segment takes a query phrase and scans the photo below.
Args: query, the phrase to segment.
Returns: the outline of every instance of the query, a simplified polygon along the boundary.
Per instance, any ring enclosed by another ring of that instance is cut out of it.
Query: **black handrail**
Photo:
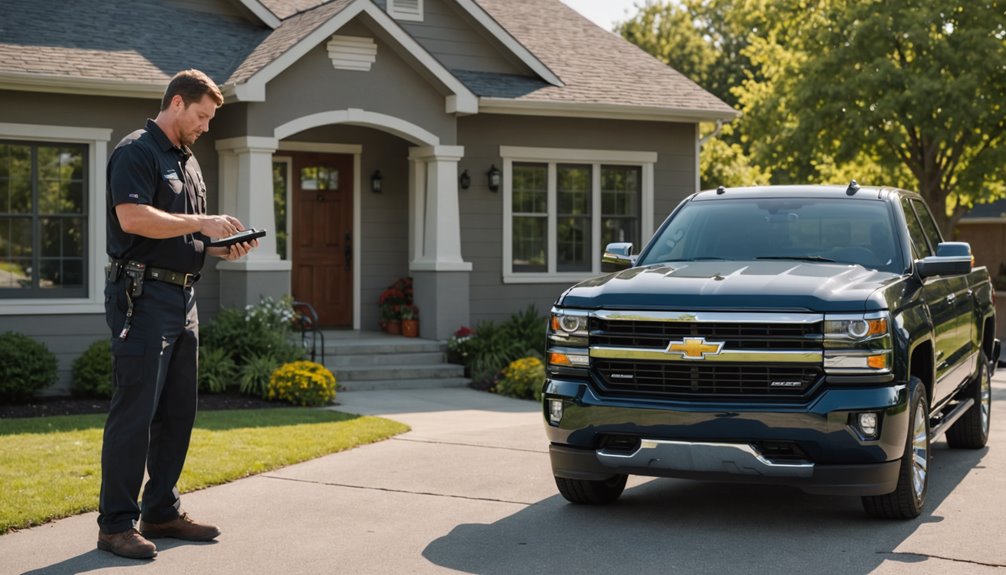
[[[306,349],[308,348],[307,339],[310,331],[310,355],[312,363],[316,361],[317,351],[317,345],[320,339],[321,347],[321,359],[320,363],[324,364],[325,345],[324,334],[318,326],[318,317],[313,307],[308,302],[294,301],[290,304],[297,313],[297,318],[296,320],[299,325],[301,336],[301,345]]]

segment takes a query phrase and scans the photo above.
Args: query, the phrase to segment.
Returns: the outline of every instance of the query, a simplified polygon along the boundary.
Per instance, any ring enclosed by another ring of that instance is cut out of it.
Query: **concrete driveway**
[[[814,497],[786,488],[707,484],[678,480],[633,478],[619,503],[602,509],[568,505],[557,493],[551,476],[542,425],[536,404],[464,389],[342,393],[340,410],[384,416],[410,424],[414,430],[394,439],[186,495],[182,501],[193,516],[220,524],[223,534],[217,542],[196,545],[162,538],[157,559],[147,562],[126,560],[95,550],[96,514],[90,513],[0,537],[0,573],[65,574],[90,573],[198,574],[447,573],[514,574],[537,573],[912,573],[1006,573],[1006,512],[1006,371],[994,378],[993,432],[989,449],[952,452],[941,439],[935,446],[928,513],[913,522],[890,522],[867,519],[857,498]]]

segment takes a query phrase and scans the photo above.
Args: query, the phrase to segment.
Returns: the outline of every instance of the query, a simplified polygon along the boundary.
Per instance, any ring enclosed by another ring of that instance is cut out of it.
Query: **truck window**
[[[921,258],[927,257],[934,254],[933,249],[930,245],[923,228],[914,208],[908,198],[902,197],[901,202],[913,249],[913,256]]]
[[[898,272],[902,269],[897,242],[892,231],[891,215],[885,202],[842,199],[768,198],[753,201],[749,199],[694,201],[682,207],[654,241],[639,263],[644,265],[669,261],[782,259],[831,261],[847,264],[857,264],[867,268]]]
[[[915,208],[925,234],[934,252],[938,244],[943,241],[941,233],[927,205],[920,200],[912,199],[912,203]]]

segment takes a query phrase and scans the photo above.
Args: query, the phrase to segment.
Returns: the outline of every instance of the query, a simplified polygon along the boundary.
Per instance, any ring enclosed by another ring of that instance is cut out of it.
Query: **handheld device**
[[[266,230],[258,230],[253,228],[242,231],[230,236],[210,241],[206,245],[210,247],[227,247],[233,244],[237,243],[250,241],[254,239],[262,237],[266,235]]]

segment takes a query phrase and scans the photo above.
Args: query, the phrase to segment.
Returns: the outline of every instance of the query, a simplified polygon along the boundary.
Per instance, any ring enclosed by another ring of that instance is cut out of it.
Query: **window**
[[[504,160],[504,281],[508,283],[529,282],[549,283],[574,281],[600,273],[600,259],[604,246],[611,242],[632,242],[637,250],[651,231],[652,213],[652,169],[656,159],[656,153],[504,147],[500,149]]]
[[[39,125],[0,123],[0,315],[23,314],[101,312],[103,308],[102,292],[104,259],[102,252],[105,219],[104,206],[104,166],[110,130]]]
[[[930,247],[925,236],[925,232],[908,198],[902,197],[901,202],[912,245],[913,258],[921,258],[931,256],[934,252]]]
[[[273,180],[273,193],[275,221],[275,233],[277,253],[282,261],[289,259],[288,247],[288,197],[290,193],[290,184],[289,175],[292,165],[292,160],[288,158],[275,157],[272,164]]]

